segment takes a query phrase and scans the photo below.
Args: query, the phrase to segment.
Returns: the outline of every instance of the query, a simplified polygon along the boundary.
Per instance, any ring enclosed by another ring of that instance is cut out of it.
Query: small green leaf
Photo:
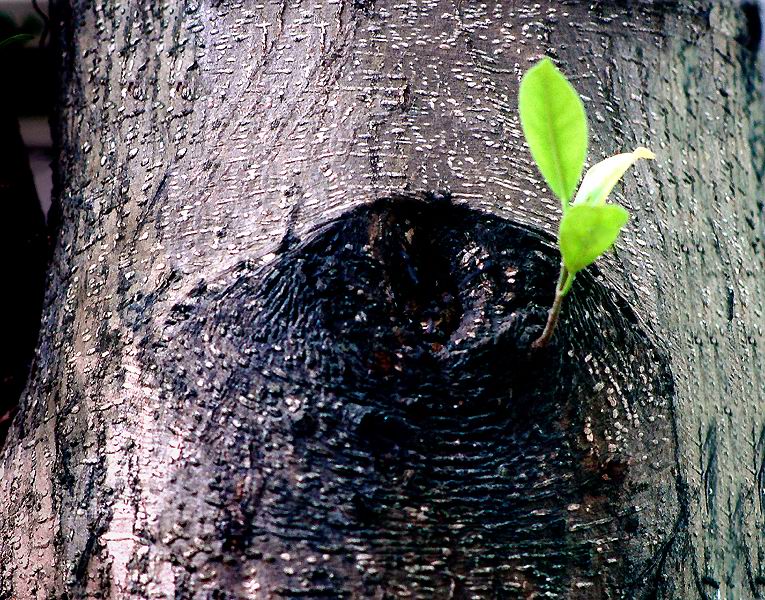
[[[27,34],[17,34],[4,39],[0,41],[0,49],[4,48],[11,45],[16,44],[22,45],[27,42],[33,39],[34,36]]]
[[[559,244],[564,264],[569,273],[574,274],[590,265],[613,245],[621,229],[629,219],[629,212],[619,205],[611,204],[591,205],[587,204],[571,205],[562,218],[559,233]]]
[[[640,147],[630,153],[625,153],[616,155],[599,162],[588,170],[576,195],[574,204],[584,203],[594,205],[603,204],[610,192],[626,171],[630,167],[639,159],[655,159],[655,154],[646,148]]]
[[[542,175],[550,188],[562,201],[565,209],[572,198],[583,169],[587,150],[588,136],[587,121],[584,106],[578,94],[566,78],[555,66],[549,58],[544,58],[528,71],[521,80],[518,99],[521,124],[532,155]]]

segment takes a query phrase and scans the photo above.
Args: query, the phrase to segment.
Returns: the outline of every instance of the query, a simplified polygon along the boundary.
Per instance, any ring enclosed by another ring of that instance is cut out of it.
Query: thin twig
[[[555,293],[555,298],[552,306],[548,314],[548,319],[544,329],[539,338],[532,343],[532,348],[536,349],[544,347],[550,340],[555,330],[560,314],[563,299],[567,291],[570,275],[564,265],[561,265],[561,269]]]
[[[43,22],[43,28],[40,35],[39,47],[43,48],[45,45],[49,30],[49,17],[40,7],[37,0],[32,0],[32,4],[33,8]]]

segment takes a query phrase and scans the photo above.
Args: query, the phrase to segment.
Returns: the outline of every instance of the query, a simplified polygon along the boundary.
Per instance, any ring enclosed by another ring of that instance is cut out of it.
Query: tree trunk
[[[763,362],[762,124],[756,14],[730,3],[684,2],[349,2],[248,2],[201,0],[161,3],[68,0],[53,7],[62,52],[57,177],[60,225],[35,365],[0,463],[0,598],[729,598],[762,598],[765,592],[765,415]],[[553,240],[560,214],[522,143],[516,107],[519,76],[543,53],[553,56],[583,94],[590,118],[592,160],[645,144],[659,159],[636,167],[615,196],[633,215],[616,249],[576,282],[551,347],[530,351],[553,297],[558,259]]]

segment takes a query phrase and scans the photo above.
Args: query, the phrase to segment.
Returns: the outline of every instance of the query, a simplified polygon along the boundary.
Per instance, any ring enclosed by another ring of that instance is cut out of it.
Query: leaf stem
[[[544,347],[550,340],[556,328],[560,313],[563,299],[570,289],[574,278],[574,274],[569,273],[563,264],[561,264],[561,269],[556,289],[554,302],[548,314],[548,319],[544,329],[539,338],[532,343],[532,348],[536,349]]]

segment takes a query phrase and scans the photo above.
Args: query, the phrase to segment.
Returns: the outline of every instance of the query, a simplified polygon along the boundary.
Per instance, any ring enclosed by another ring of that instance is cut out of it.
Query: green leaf
[[[542,175],[550,188],[562,201],[565,209],[572,198],[583,169],[587,150],[588,137],[587,122],[584,106],[578,94],[566,78],[555,66],[549,58],[544,58],[528,71],[521,80],[518,99],[521,124],[532,155]]]
[[[0,49],[1,49],[14,44],[19,44],[21,45],[33,39],[34,36],[27,34],[17,34],[4,39],[0,41]]]
[[[590,265],[613,245],[621,229],[629,219],[629,212],[619,205],[611,204],[591,205],[587,204],[571,205],[562,218],[559,233],[559,244],[564,264],[569,273],[574,274]]]
[[[646,148],[638,147],[635,151],[616,155],[599,162],[588,170],[576,195],[574,204],[584,203],[594,205],[603,204],[610,192],[626,171],[630,167],[639,159],[655,159],[655,154]]]

